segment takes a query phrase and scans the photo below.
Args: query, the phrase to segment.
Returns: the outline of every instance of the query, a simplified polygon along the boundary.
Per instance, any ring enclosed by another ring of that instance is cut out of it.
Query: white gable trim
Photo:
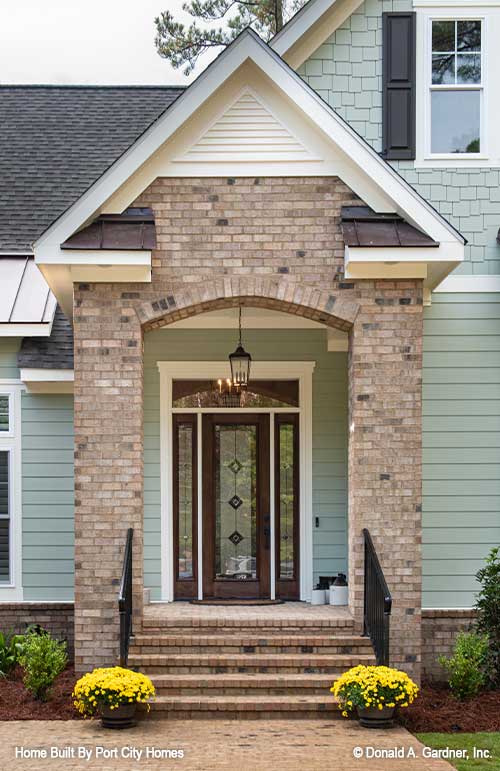
[[[284,27],[270,42],[270,46],[294,69],[300,66],[326,41],[363,2],[363,0],[310,0]]]

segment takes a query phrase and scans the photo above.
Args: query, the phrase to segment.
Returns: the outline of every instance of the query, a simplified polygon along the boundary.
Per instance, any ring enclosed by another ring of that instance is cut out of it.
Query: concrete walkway
[[[106,771],[154,771],[172,768],[206,771],[213,769],[240,771],[261,771],[266,768],[275,771],[324,771],[329,768],[339,771],[450,771],[451,767],[446,761],[422,759],[422,745],[402,727],[381,731],[361,729],[356,722],[335,720],[247,721],[200,720],[192,721],[159,721],[147,720],[135,728],[125,732],[114,732],[102,729],[98,721],[0,722],[0,771],[42,771],[46,769],[79,769]],[[355,748],[362,748],[364,755],[368,746],[378,750],[399,748],[405,754],[404,758],[354,758]],[[183,750],[183,757],[169,758],[164,753],[169,750]],[[51,748],[57,748],[61,755],[59,759],[50,758]],[[91,751],[90,759],[78,759],[78,752]],[[24,748],[25,757],[16,759],[16,748]],[[146,748],[156,753],[156,759],[146,756]],[[417,757],[407,757],[410,746]],[[48,757],[40,757],[40,750],[45,750]],[[142,757],[136,757],[142,749]]]

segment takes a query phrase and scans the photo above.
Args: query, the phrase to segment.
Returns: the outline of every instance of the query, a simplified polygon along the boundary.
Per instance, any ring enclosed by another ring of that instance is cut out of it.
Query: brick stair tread
[[[287,710],[304,710],[318,708],[328,709],[333,711],[338,709],[337,702],[332,695],[312,695],[308,696],[288,695],[275,696],[266,694],[262,696],[247,695],[229,696],[159,696],[151,704],[152,708],[160,709],[195,710],[199,708],[215,711],[219,710],[236,711],[270,711],[274,709]]]
[[[326,634],[296,635],[285,634],[267,635],[229,635],[215,634],[211,635],[203,634],[158,635],[138,634],[132,638],[131,643],[132,647],[150,646],[161,647],[162,645],[176,647],[194,645],[208,645],[213,646],[222,645],[234,647],[246,645],[257,646],[269,645],[269,647],[291,645],[301,646],[324,645],[371,647],[369,638],[358,636],[331,636]]]
[[[181,654],[177,653],[171,654],[159,654],[134,654],[129,657],[129,663],[135,665],[140,664],[146,666],[155,662],[175,664],[180,663],[192,664],[194,666],[198,663],[219,665],[239,663],[243,664],[247,663],[252,664],[258,663],[263,666],[267,663],[272,664],[281,662],[288,663],[298,662],[304,665],[314,662],[331,665],[336,664],[349,665],[353,662],[358,663],[373,662],[374,654],[317,654],[297,653],[275,654],[271,653],[259,654],[232,654],[219,653],[203,654],[191,653]]]
[[[211,685],[215,687],[222,686],[240,687],[253,686],[269,687],[273,686],[280,687],[295,687],[299,686],[310,687],[324,686],[329,687],[334,680],[330,675],[311,673],[312,674],[294,673],[281,675],[265,673],[251,673],[197,674],[190,673],[188,674],[152,674],[151,678],[156,688],[162,688],[166,686],[179,687],[177,686],[188,687],[192,684],[193,688],[200,687],[206,687]]]

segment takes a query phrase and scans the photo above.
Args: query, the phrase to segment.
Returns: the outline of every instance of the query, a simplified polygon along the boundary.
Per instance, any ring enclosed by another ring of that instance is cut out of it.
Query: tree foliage
[[[207,51],[227,47],[246,27],[251,27],[266,41],[270,40],[283,26],[286,21],[304,4],[306,0],[192,0],[183,4],[183,10],[193,17],[194,21],[188,26],[176,20],[171,12],[167,10],[161,13],[155,20],[156,30],[155,45],[160,56],[169,60],[174,68],[184,67],[184,72],[187,76],[193,71],[200,56]]]

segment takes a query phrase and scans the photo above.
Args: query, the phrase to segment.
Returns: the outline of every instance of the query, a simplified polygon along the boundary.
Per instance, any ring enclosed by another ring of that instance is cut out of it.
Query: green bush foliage
[[[23,681],[25,686],[38,700],[46,701],[49,695],[50,689],[58,675],[65,669],[68,660],[65,642],[60,642],[52,638],[49,633],[33,631],[26,635],[20,659],[20,663],[24,670],[24,676]]]
[[[16,635],[12,633],[0,633],[0,676],[7,676],[14,668],[18,662],[21,654],[24,637],[21,635]]]
[[[486,666],[488,678],[492,686],[500,686],[500,548],[496,547],[489,553],[485,566],[475,575],[481,586],[476,605],[478,616],[476,626],[479,633],[488,636],[488,649]]]
[[[487,679],[485,667],[487,658],[489,641],[487,636],[474,632],[460,632],[456,640],[453,654],[449,659],[443,656],[439,657],[439,662],[448,673],[448,682],[452,691],[460,700],[476,695],[485,685]]]

